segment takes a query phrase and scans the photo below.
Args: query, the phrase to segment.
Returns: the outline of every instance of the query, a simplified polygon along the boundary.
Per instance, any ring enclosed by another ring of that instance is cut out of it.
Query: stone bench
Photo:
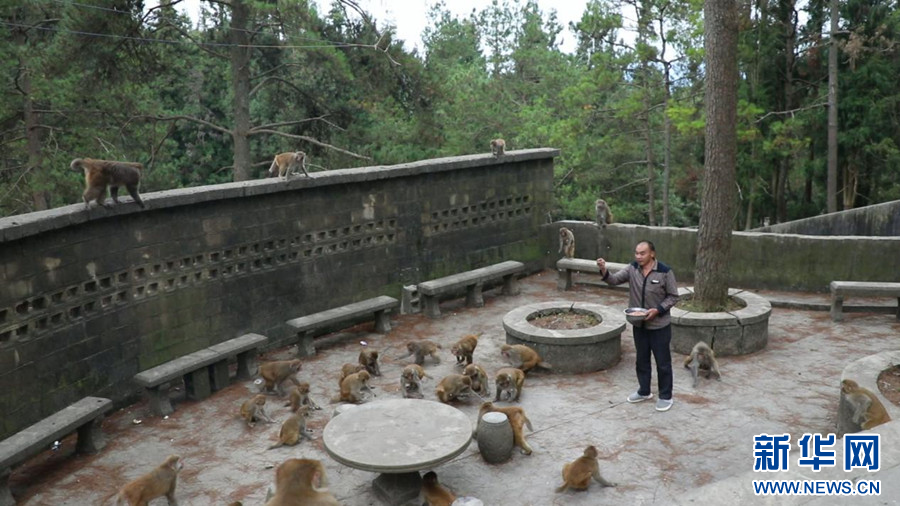
[[[417,286],[420,299],[423,303],[426,315],[432,318],[439,318],[441,314],[439,304],[439,295],[457,292],[464,288],[466,292],[466,305],[470,307],[480,307],[484,305],[482,291],[484,283],[491,280],[502,278],[503,282],[502,293],[510,295],[517,293],[516,275],[524,271],[524,264],[517,261],[505,261],[496,264],[420,283]]]
[[[884,297],[896,297],[898,301],[897,318],[900,319],[900,283],[882,282],[832,281],[830,284],[830,291],[832,296],[832,300],[830,312],[832,320],[838,322],[843,320],[843,303],[844,297],[850,295],[861,296]]]
[[[237,379],[249,379],[255,374],[257,349],[268,341],[267,337],[256,334],[247,334],[191,353],[139,373],[134,376],[134,382],[147,390],[150,400],[150,412],[161,417],[175,412],[169,399],[168,384],[175,380],[183,378],[187,397],[194,400],[201,400],[210,396],[212,392],[223,388],[229,384],[228,359],[233,356],[237,356]]]
[[[62,439],[69,434],[77,430],[76,453],[97,453],[105,444],[100,424],[104,414],[112,409],[113,405],[110,399],[95,397],[85,397],[77,402],[30,426],[0,442],[0,506],[12,506],[16,504],[8,487],[8,480],[12,468],[48,449],[53,442]]]
[[[573,285],[572,276],[572,272],[582,272],[599,274],[600,272],[595,260],[571,258],[561,258],[556,264],[558,272],[557,289],[561,291],[566,291],[571,289]],[[617,272],[626,268],[628,264],[606,262],[607,270],[611,273]],[[619,286],[627,286],[627,282]]]
[[[314,356],[316,352],[314,341],[314,336],[316,332],[339,323],[372,315],[375,320],[375,331],[379,333],[388,333],[391,329],[389,316],[390,310],[399,307],[399,301],[393,297],[385,296],[379,296],[373,298],[293,319],[286,322],[298,334],[298,356]]]

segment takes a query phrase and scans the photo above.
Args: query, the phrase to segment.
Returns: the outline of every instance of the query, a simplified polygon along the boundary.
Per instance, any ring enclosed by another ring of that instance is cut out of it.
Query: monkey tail
[[[551,364],[542,361],[535,365],[537,367],[548,370],[552,370],[553,366]]]
[[[565,491],[569,488],[568,487],[567,483],[565,483],[559,487],[558,486],[555,490],[556,493],[560,493]]]
[[[525,423],[529,430],[529,431],[533,432],[534,430],[531,422],[523,412],[522,416]]]
[[[279,442],[273,445],[266,448],[266,450],[270,450],[275,449],[286,445],[281,441],[279,441]]]

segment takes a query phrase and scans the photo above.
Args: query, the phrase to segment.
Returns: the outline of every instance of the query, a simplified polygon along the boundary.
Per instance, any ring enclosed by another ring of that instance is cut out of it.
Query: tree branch
[[[301,120],[273,123],[262,125],[255,127],[251,128],[251,132],[261,129],[274,128],[276,127],[294,125],[317,120],[321,120],[326,116],[320,116],[318,117],[305,119]]]
[[[158,121],[172,121],[185,120],[201,124],[213,129],[229,135],[233,135],[233,131],[229,129],[219,126],[205,120],[183,115],[167,116],[165,117],[161,116],[139,115],[134,118],[143,118]]]
[[[362,155],[328,144],[308,136],[290,134],[268,129],[253,129],[248,135],[267,133],[284,137],[302,140],[306,141],[312,144],[327,148],[347,155],[358,159],[371,161],[373,158]]]
[[[754,123],[758,123],[770,116],[775,115],[787,115],[789,114],[793,116],[795,113],[806,110],[827,106],[827,102],[819,102],[811,105],[794,109],[783,111],[772,111],[768,112],[754,121]]]

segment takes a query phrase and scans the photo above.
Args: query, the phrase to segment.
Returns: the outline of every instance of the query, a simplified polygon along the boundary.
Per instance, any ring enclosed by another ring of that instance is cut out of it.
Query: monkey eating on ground
[[[849,379],[844,379],[841,383],[841,389],[845,400],[850,404],[853,409],[851,417],[851,421],[855,424],[859,425],[862,430],[867,430],[879,425],[889,422],[891,419],[881,401],[869,390],[858,385],[856,381]]]
[[[268,392],[274,389],[280,397],[286,395],[281,384],[289,379],[295,386],[299,386],[299,382],[295,375],[301,368],[301,361],[298,359],[285,361],[272,361],[264,363],[259,366],[259,372],[265,382],[260,392]]]
[[[483,397],[489,396],[489,387],[487,373],[483,368],[475,364],[470,364],[465,367],[463,374],[471,379],[471,389],[477,394]]]
[[[423,506],[450,506],[456,500],[456,496],[448,489],[439,483],[435,472],[429,471],[423,476],[422,493],[425,498],[425,502]]]
[[[370,378],[368,371],[363,370],[359,372],[349,375],[342,380],[341,385],[340,394],[331,402],[342,402],[357,403],[366,401],[369,395],[375,396],[367,382]],[[364,396],[364,391],[368,394]]]
[[[542,361],[541,357],[536,351],[525,345],[515,345],[503,344],[501,347],[501,353],[503,357],[512,367],[520,369],[525,373],[536,367],[547,369],[552,369],[551,365]]]
[[[178,474],[183,466],[180,455],[171,455],[160,465],[150,472],[124,485],[119,491],[116,497],[116,505],[120,506],[124,504],[131,506],[145,506],[154,498],[165,496],[170,506],[177,506],[175,495]]]
[[[584,451],[583,455],[572,462],[564,465],[562,472],[562,477],[565,483],[556,489],[557,493],[565,491],[570,488],[576,490],[587,490],[590,484],[592,478],[604,487],[614,487],[617,485],[606,480],[599,474],[598,453],[594,446],[588,446]]]
[[[494,157],[499,157],[504,155],[506,145],[504,139],[499,138],[491,140],[490,144],[492,153]]]
[[[422,340],[418,341],[410,341],[407,345],[408,354],[397,358],[402,359],[410,356],[415,355],[415,364],[420,365],[424,365],[424,360],[426,355],[431,357],[435,363],[440,363],[440,358],[437,351],[439,349],[443,349],[441,345],[428,340]]]
[[[698,371],[703,370],[708,380],[713,372],[717,380],[721,380],[721,375],[719,371],[717,362],[714,351],[703,341],[699,341],[694,346],[689,356],[684,359],[684,367],[691,370],[693,381],[693,387],[696,388],[698,381]]]
[[[424,395],[421,389],[421,381],[424,377],[428,376],[424,370],[420,365],[411,364],[404,367],[401,373],[400,382],[404,398],[417,398],[422,399]]]
[[[345,378],[351,374],[354,374],[363,370],[367,370],[365,366],[361,364],[345,363],[342,367],[338,382],[339,387]]]
[[[360,353],[358,358],[359,364],[363,366],[369,373],[375,376],[381,376],[380,368],[378,362],[379,353],[375,350],[367,349],[363,349]]]
[[[471,389],[471,378],[458,374],[450,374],[441,380],[435,391],[437,397],[440,402],[445,403],[455,400],[468,397],[468,395],[473,393]]]
[[[279,175],[282,179],[286,179],[291,175],[296,174],[296,169],[299,167],[308,178],[309,176],[306,167],[306,154],[302,151],[287,152],[276,155],[268,171],[270,176]]]
[[[573,258],[575,250],[575,238],[572,231],[565,227],[561,227],[559,230],[559,253],[564,255],[565,258]]]
[[[89,202],[94,199],[99,206],[109,207],[105,202],[108,186],[113,201],[118,204],[118,190],[120,186],[124,186],[134,200],[141,208],[145,208],[138,191],[143,169],[143,165],[139,163],[103,160],[87,158],[75,158],[70,164],[70,170],[84,173],[86,186],[83,196],[86,208],[90,207]]]
[[[324,467],[320,461],[312,459],[290,459],[280,464],[276,469],[275,486],[276,490],[275,495],[265,503],[265,506],[340,506],[340,504],[328,490]]]
[[[496,390],[496,394],[495,401],[502,401],[501,394],[506,392],[508,401],[518,401],[520,395],[522,390],[525,378],[525,374],[522,370],[515,368],[501,368],[497,373],[495,378]]]
[[[291,446],[298,444],[301,438],[313,440],[312,436],[308,432],[306,427],[307,421],[310,415],[308,406],[301,406],[298,410],[282,423],[279,434],[279,442],[267,448],[269,450],[288,445]]]
[[[266,396],[262,394],[259,394],[243,402],[240,409],[240,414],[250,428],[254,427],[256,421],[263,420],[273,424],[274,422],[266,412],[265,408],[266,400]]]
[[[527,425],[528,429],[533,432],[533,427],[522,408],[513,406],[500,408],[494,406],[492,402],[484,402],[480,407],[478,417],[479,421],[487,412],[500,412],[506,414],[514,435],[514,445],[519,447],[524,455],[531,455],[532,449],[525,440],[523,432],[523,426]]]
[[[456,356],[457,361],[457,365],[462,365],[464,360],[466,365],[472,364],[474,351],[478,343],[478,338],[480,334],[471,334],[463,337],[456,342],[451,348],[451,353]]]
[[[308,382],[300,382],[296,387],[292,388],[289,394],[289,402],[284,405],[286,406],[290,406],[292,412],[296,412],[300,406],[307,406],[312,409],[320,410],[323,409],[313,401],[310,396],[310,386]]]
[[[605,228],[607,224],[613,223],[613,216],[608,205],[605,201],[601,199],[597,199],[595,203],[596,222],[601,228]]]

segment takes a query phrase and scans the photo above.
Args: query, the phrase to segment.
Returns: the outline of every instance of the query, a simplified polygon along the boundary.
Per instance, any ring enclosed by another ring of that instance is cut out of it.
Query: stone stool
[[[482,416],[478,422],[476,438],[482,458],[489,463],[502,463],[511,457],[514,444],[513,430],[505,413],[498,412],[490,412]]]

